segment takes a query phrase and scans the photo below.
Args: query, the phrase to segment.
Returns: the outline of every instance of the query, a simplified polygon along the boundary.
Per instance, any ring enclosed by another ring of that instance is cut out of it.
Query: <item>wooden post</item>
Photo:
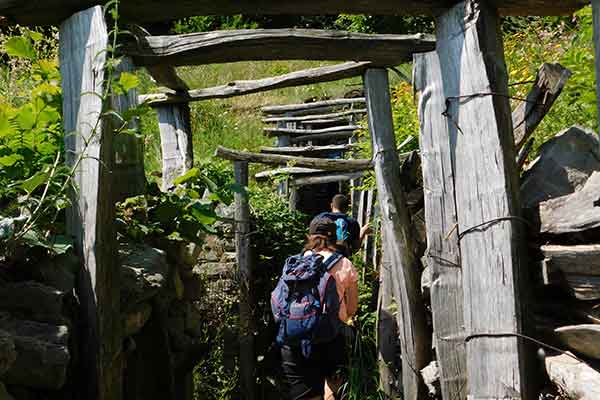
[[[366,210],[364,220],[362,225],[372,224],[373,218],[373,213],[374,209],[375,197],[374,190],[372,189],[367,191],[366,198]],[[363,262],[366,268],[371,263],[372,259],[371,253],[373,248],[373,237],[374,236],[370,235],[365,238],[363,245],[364,252],[362,258],[363,256]]]
[[[254,326],[252,313],[253,305],[253,299],[251,287],[252,283],[252,260],[250,252],[250,212],[247,194],[243,193],[235,193],[235,239],[240,281],[240,364],[241,386],[244,399],[251,400],[255,399],[255,368],[254,345]],[[234,161],[234,167],[235,183],[245,188],[248,186],[248,161]]]
[[[426,254],[427,264],[432,270],[431,298],[436,354],[439,367],[442,395],[443,399],[466,399],[466,357],[463,306],[462,274],[460,267],[460,253],[458,241],[453,169],[448,127],[448,121],[442,114],[445,108],[444,90],[439,60],[436,52],[415,55],[413,64],[414,68],[413,80],[415,89],[419,94],[420,147],[422,164],[426,226],[428,248]]]
[[[280,182],[278,186],[278,194],[283,197],[288,196],[289,186],[289,179],[285,179],[285,181]],[[290,139],[290,135],[282,135],[277,137],[277,147],[287,147],[291,145]],[[285,128],[296,129],[296,122],[278,122],[277,125],[278,128]]]
[[[487,3],[479,0],[466,0],[442,13],[437,19],[437,51],[443,79],[445,110],[448,122],[455,186],[455,198],[463,279],[464,319],[466,336],[468,399],[478,400],[500,398],[527,399],[524,362],[526,355],[524,340],[515,336],[523,333],[522,315],[519,288],[523,281],[519,273],[526,265],[520,244],[525,242],[518,198],[518,184],[511,116],[508,98],[508,82],[498,12]]]
[[[183,174],[193,166],[193,153],[190,118],[190,109],[189,104],[180,104],[178,105],[162,105],[157,108],[161,141],[163,168],[162,186],[163,190],[167,190],[173,186],[173,181],[179,176]]]
[[[144,165],[144,150],[143,139],[132,134],[128,133],[122,133],[114,136],[114,146],[115,156],[113,174],[113,180],[114,184],[113,191],[115,197],[115,201],[121,201],[128,197],[132,197],[144,193],[146,183]],[[132,89],[125,95],[114,96],[112,99],[112,106],[114,110],[121,114],[129,109],[137,106],[138,102],[138,94],[136,89]],[[126,72],[132,72],[136,69],[129,57],[124,57],[121,62],[116,68],[117,75]],[[127,128],[136,130],[140,129],[137,119],[129,122]],[[114,124],[120,124],[120,121],[115,121]]]
[[[600,0],[592,0],[593,20],[593,39],[595,46],[595,59],[596,81],[597,107],[597,124],[598,134],[600,134],[600,128],[598,128],[600,121]]]
[[[121,398],[121,335],[119,265],[116,261],[116,249],[114,223],[115,213],[111,174],[113,162],[112,132],[100,117],[105,107],[102,100],[104,88],[106,53],[108,34],[102,8],[97,6],[75,14],[62,23],[60,30],[60,63],[62,82],[66,159],[67,165],[74,168],[74,182],[78,189],[73,192],[73,205],[68,211],[67,232],[75,238],[75,247],[82,260],[83,267],[79,275],[77,291],[81,306],[82,333],[81,364],[78,368],[82,375],[80,398],[110,400]]]
[[[364,80],[372,145],[372,150],[383,231],[386,236],[384,252],[388,252],[392,265],[392,280],[394,284],[394,296],[402,314],[402,324],[399,328],[402,353],[402,367],[404,395],[404,400],[418,400],[424,395],[424,386],[419,371],[427,365],[431,356],[430,335],[426,328],[425,310],[420,291],[420,268],[416,256],[416,244],[411,233],[411,221],[400,179],[400,164],[396,148],[391,109],[388,77],[386,69],[368,69],[364,76]]]

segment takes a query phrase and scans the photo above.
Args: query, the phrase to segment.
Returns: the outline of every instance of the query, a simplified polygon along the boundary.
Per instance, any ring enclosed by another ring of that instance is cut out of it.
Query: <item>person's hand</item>
[[[370,225],[366,225],[362,227],[360,232],[360,236],[363,237],[367,235],[369,235],[373,233],[373,230],[371,226]]]

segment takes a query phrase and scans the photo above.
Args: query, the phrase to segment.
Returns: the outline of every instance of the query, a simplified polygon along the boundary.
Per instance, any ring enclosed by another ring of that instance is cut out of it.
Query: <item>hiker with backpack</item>
[[[271,306],[278,330],[276,341],[279,347],[282,361],[282,372],[288,384],[289,400],[332,400],[342,381],[340,373],[348,363],[348,354],[345,337],[342,332],[345,325],[357,311],[358,303],[358,274],[350,261],[336,250],[336,224],[328,218],[316,218],[310,223],[308,239],[302,254],[287,258],[280,280],[271,295]]]
[[[342,194],[335,194],[330,205],[331,211],[319,214],[316,218],[330,218],[336,225],[336,231],[337,241],[336,245],[339,251],[347,257],[359,250],[365,237],[372,233],[372,228],[368,225],[361,227],[355,219],[347,215],[349,208],[349,201],[348,197]]]

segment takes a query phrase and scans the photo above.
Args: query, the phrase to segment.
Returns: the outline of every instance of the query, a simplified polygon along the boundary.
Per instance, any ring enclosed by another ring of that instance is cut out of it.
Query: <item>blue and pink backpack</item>
[[[324,343],[329,342],[336,338],[340,331],[342,322],[339,318],[340,301],[337,291],[335,280],[329,271],[343,256],[336,252],[325,260],[321,255],[313,253],[305,256],[301,254],[289,257],[284,264],[282,275],[277,285],[271,294],[271,307],[278,330],[276,341],[278,345],[283,346],[299,347],[306,358],[310,356],[313,343]]]

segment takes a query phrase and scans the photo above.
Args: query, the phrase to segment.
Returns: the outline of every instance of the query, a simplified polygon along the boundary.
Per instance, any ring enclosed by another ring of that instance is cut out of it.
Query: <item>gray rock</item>
[[[147,300],[157,295],[166,285],[169,268],[164,251],[144,245],[122,245],[119,250],[119,255],[122,267],[121,272],[121,303],[122,309],[126,311]]]
[[[26,282],[10,283],[0,287],[0,311],[7,311],[21,318],[35,321],[62,324],[66,321],[62,314],[64,293],[56,289],[37,282],[28,281]]]
[[[533,208],[543,201],[572,193],[580,189],[594,171],[600,171],[600,145],[597,135],[580,127],[574,126],[561,132],[544,144],[540,150],[540,155],[532,164],[523,176],[521,187],[521,200],[523,208]]]
[[[76,283],[76,278],[77,272],[80,266],[80,259],[75,255],[69,252],[67,253],[44,261],[39,265],[38,265],[34,274],[35,279],[62,292],[67,293],[71,293],[75,287]]]

